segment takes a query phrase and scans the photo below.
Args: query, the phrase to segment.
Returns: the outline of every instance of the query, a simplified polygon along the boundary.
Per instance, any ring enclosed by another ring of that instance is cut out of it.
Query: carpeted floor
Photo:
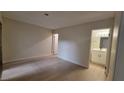
[[[105,75],[104,73],[105,69],[103,67],[93,64],[90,63],[90,65],[88,69],[82,67],[66,61],[53,56],[48,57],[39,59],[37,59],[33,60],[24,62],[18,62],[5,64],[3,68],[2,76],[2,80],[6,80],[23,81],[49,81],[47,80],[54,81],[79,81],[79,80],[83,81],[87,81],[92,80],[92,81],[97,80],[105,80]]]

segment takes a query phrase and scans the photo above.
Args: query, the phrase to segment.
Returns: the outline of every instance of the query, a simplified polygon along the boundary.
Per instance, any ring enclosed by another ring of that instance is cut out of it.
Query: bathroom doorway
[[[107,76],[109,72],[108,70],[109,66],[110,58],[111,44],[111,40],[112,38],[111,33],[111,29],[109,28],[105,28],[103,29],[96,29],[92,30],[91,41],[90,57],[90,62],[98,65],[103,67],[105,71],[105,75]]]

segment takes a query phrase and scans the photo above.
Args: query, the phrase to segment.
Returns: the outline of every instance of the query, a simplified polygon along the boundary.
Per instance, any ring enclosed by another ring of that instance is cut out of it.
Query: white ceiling
[[[88,22],[97,21],[95,20],[100,20],[112,17],[114,16],[114,12],[93,12],[87,11],[89,12],[83,11],[69,11],[71,12],[67,11],[68,12],[62,11],[51,11],[47,12],[43,11],[42,12],[38,11],[32,11],[28,12],[28,11],[23,12],[17,11],[13,11],[7,12],[8,11],[4,12],[3,11],[3,16],[5,17],[19,21],[25,22],[28,23],[33,24],[47,28],[52,29],[57,29],[66,27],[70,26],[84,23]],[[48,13],[49,15],[50,16],[45,16],[44,13]]]

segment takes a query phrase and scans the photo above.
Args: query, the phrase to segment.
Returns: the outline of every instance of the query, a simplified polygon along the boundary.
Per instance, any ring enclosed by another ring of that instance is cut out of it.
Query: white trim
[[[71,60],[66,59],[59,56],[56,56],[61,59],[69,62],[83,67],[85,68],[89,68],[89,66],[86,66],[75,62]]]
[[[35,56],[24,58],[15,59],[11,60],[3,61],[3,64],[6,64],[12,62],[24,61],[35,60],[33,59],[45,58],[53,55],[45,55],[43,56]]]

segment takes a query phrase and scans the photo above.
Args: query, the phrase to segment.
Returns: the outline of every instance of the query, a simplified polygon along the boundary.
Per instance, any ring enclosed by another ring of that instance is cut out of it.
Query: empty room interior
[[[116,55],[117,39],[119,27],[120,20],[120,13],[112,11],[81,11],[34,11],[36,12],[30,11],[1,11],[0,14],[0,61],[1,59],[0,68],[0,80],[5,81],[5,80],[12,81],[103,81],[117,79],[118,73],[116,76],[115,63],[114,65]]]

